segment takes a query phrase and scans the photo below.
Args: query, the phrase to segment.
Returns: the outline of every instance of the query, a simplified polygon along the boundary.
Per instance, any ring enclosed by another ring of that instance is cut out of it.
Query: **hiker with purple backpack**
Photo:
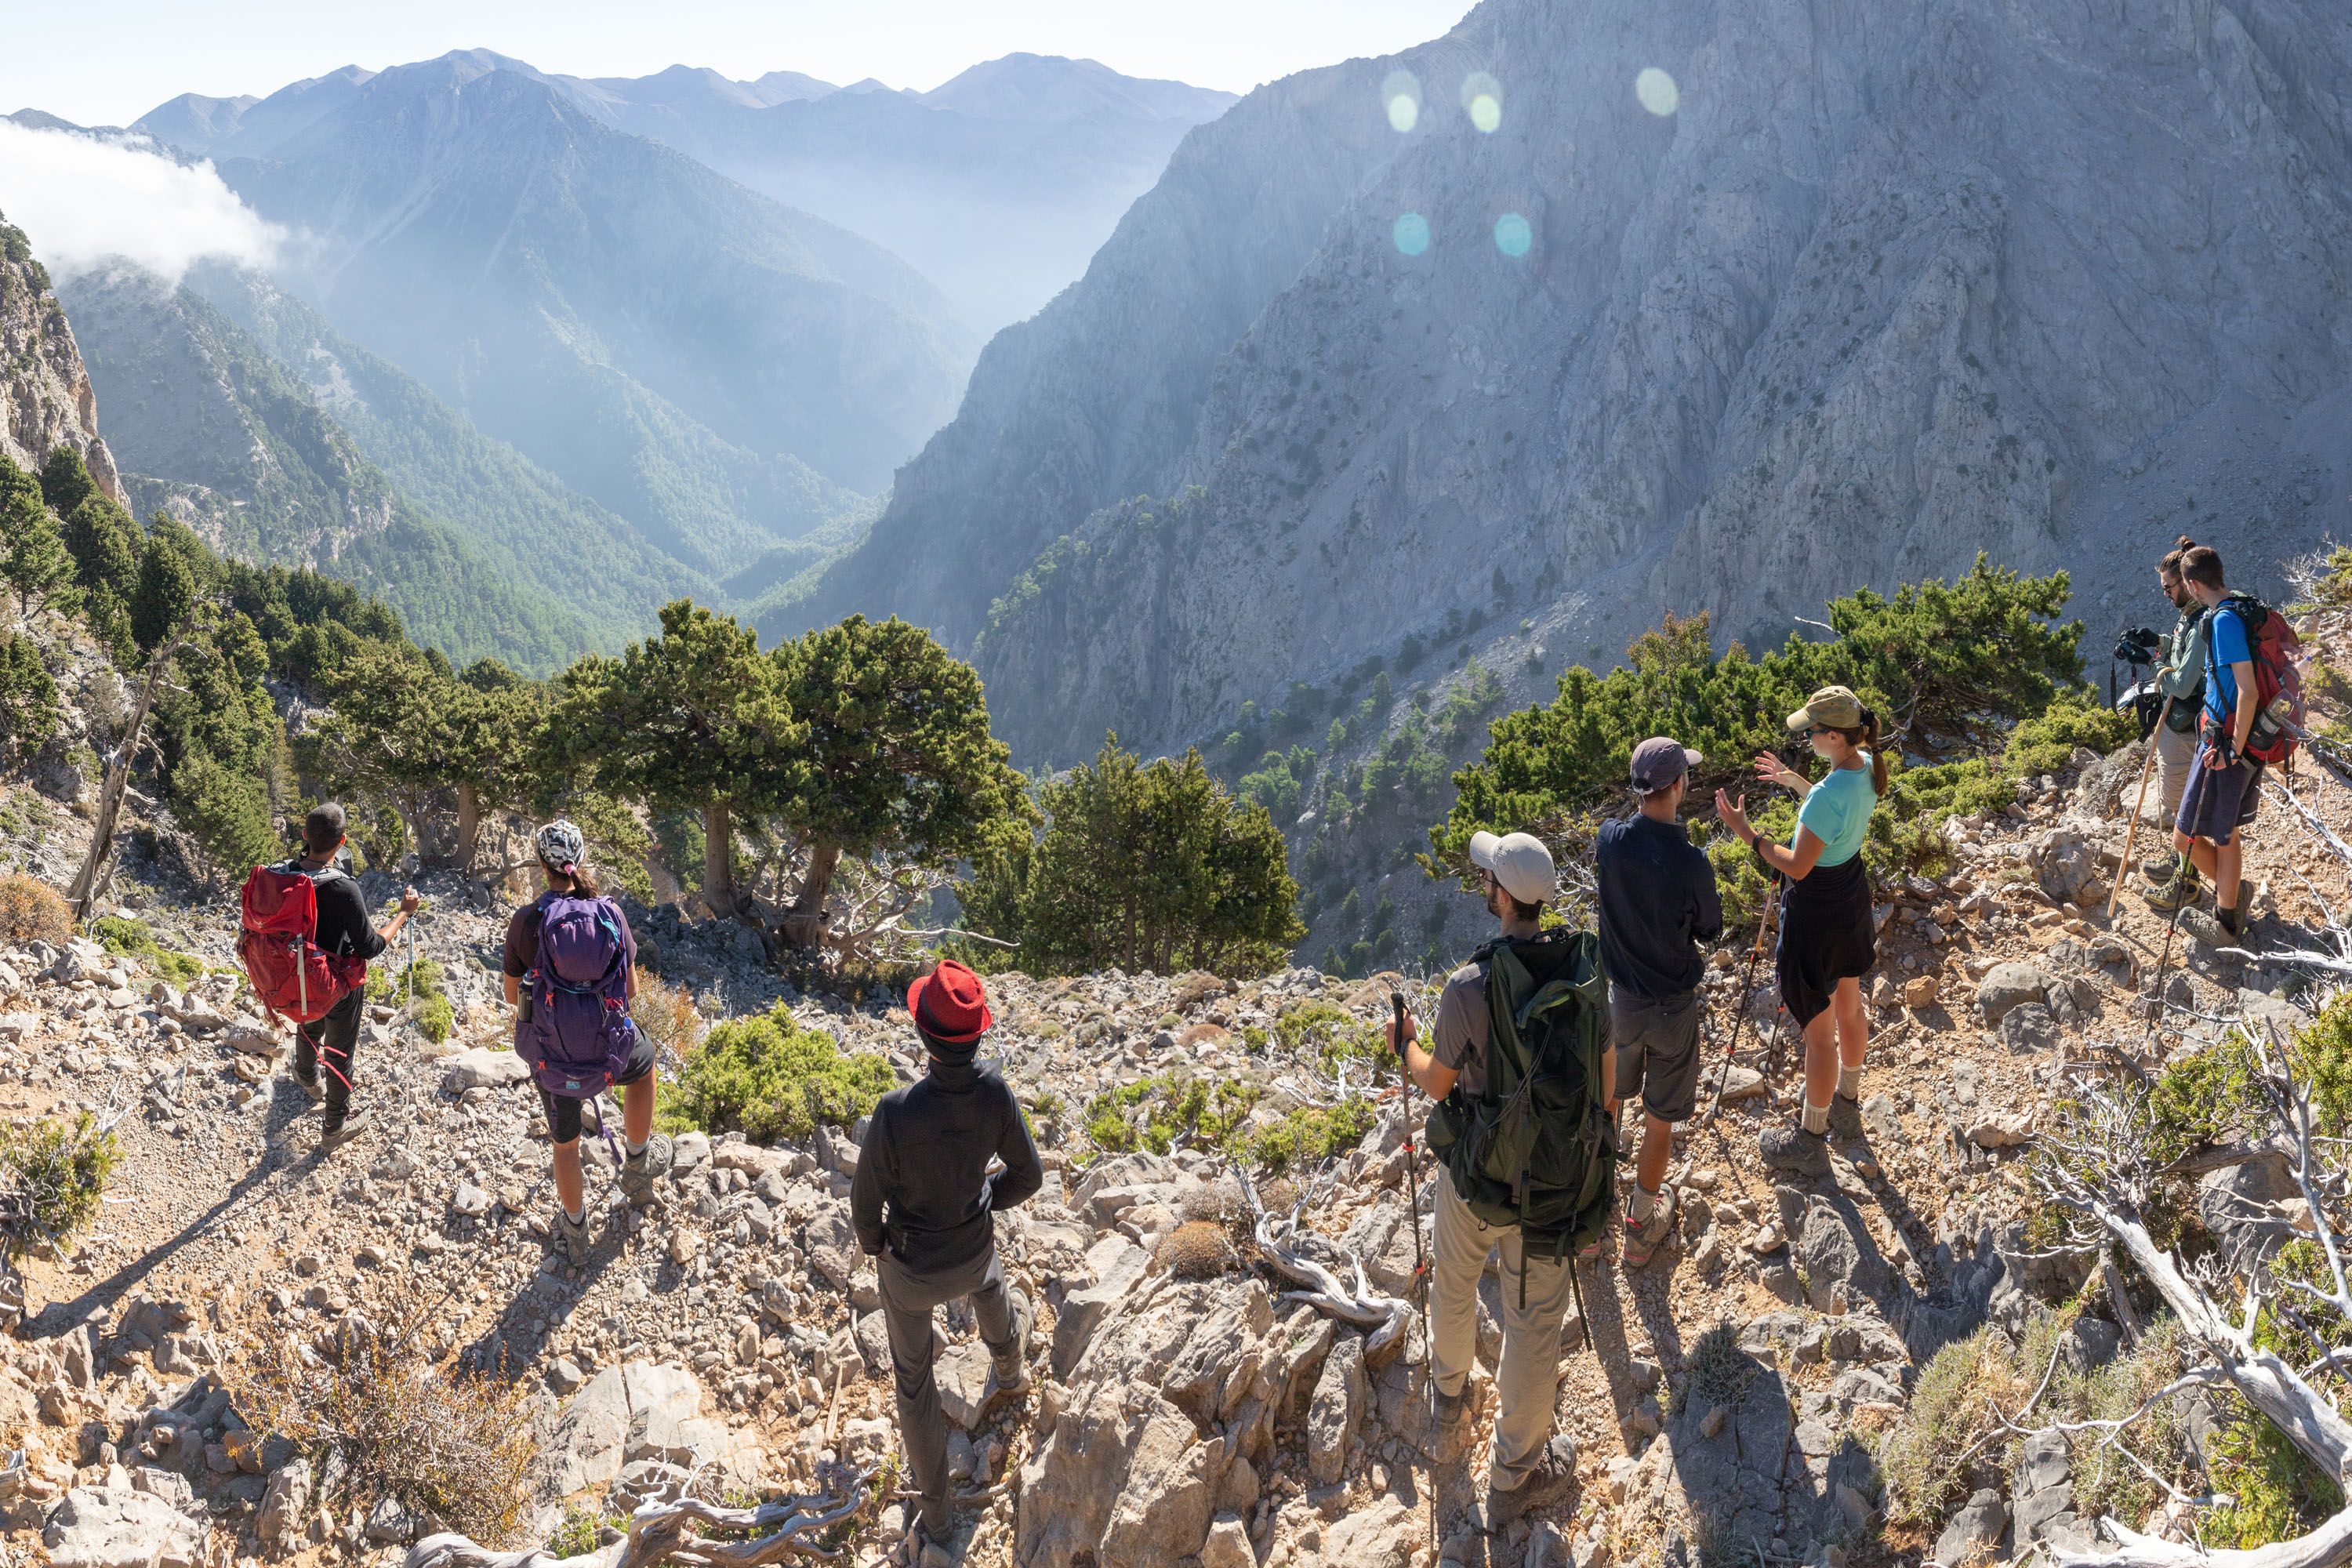
[[[512,915],[505,939],[503,968],[506,999],[518,1008],[513,1048],[532,1068],[550,1129],[558,1209],[550,1225],[550,1237],[575,1266],[586,1262],[590,1249],[580,1146],[584,1104],[610,1087],[621,1089],[626,1149],[618,1161],[620,1187],[633,1198],[647,1194],[674,1163],[671,1140],[652,1131],[656,1100],[656,1046],[635,1025],[628,1009],[635,990],[635,944],[625,914],[583,869],[584,837],[573,823],[560,819],[541,827],[533,842],[548,889]]]

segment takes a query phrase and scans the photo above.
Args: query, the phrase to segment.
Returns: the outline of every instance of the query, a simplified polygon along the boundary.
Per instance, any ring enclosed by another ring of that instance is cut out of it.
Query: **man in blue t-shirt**
[[[1722,912],[1713,866],[1685,832],[1678,815],[1687,789],[1688,769],[1705,759],[1671,738],[1654,737],[1634,748],[1630,782],[1641,803],[1634,816],[1602,825],[1596,840],[1598,933],[1603,965],[1611,984],[1612,1051],[1607,1095],[1613,1121],[1622,1093],[1640,1092],[1645,1115],[1634,1190],[1624,1218],[1624,1266],[1643,1267],[1674,1226],[1675,1195],[1664,1187],[1674,1125],[1690,1119],[1698,1082],[1701,1008],[1696,992],[1706,968],[1699,946],[1721,935]]]
[[[2210,547],[2197,546],[2182,553],[2180,576],[2205,610],[2208,629],[2201,742],[2185,787],[2175,822],[2174,847],[2195,869],[2212,879],[2218,917],[2224,932],[2234,939],[2242,931],[2242,829],[2255,816],[2263,767],[2242,754],[2259,712],[2252,636],[2244,601],[2228,595],[2220,554]],[[2174,911],[2198,898],[2197,878],[2184,871],[2148,897],[2153,908]]]

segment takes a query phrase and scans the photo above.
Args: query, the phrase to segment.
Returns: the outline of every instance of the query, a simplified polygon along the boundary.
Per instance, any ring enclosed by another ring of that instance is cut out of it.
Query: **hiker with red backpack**
[[[656,1048],[635,1026],[628,1009],[636,989],[635,941],[625,914],[597,886],[583,866],[584,838],[577,826],[561,818],[541,827],[533,839],[547,890],[511,916],[505,939],[502,968],[506,1000],[517,1008],[513,1049],[531,1067],[550,1133],[558,1208],[550,1224],[550,1238],[575,1266],[586,1263],[590,1251],[580,1141],[585,1103],[613,1087],[622,1090],[626,1152],[616,1151],[620,1187],[632,1198],[647,1194],[675,1163],[671,1139],[654,1132]],[[601,1114],[598,1122],[609,1146],[612,1135]]]
[[[365,1130],[367,1114],[350,1110],[353,1052],[359,1037],[367,963],[383,952],[420,906],[414,887],[404,889],[398,912],[380,930],[373,927],[360,885],[335,865],[345,843],[346,814],[338,803],[326,802],[308,812],[303,827],[303,853],[276,867],[255,867],[244,888],[240,957],[264,1008],[297,1026],[291,1077],[311,1100],[325,1105],[320,1151],[333,1150]]]
[[[2226,936],[2238,938],[2244,927],[2243,828],[2255,818],[2263,770],[2292,754],[2304,714],[2300,674],[2295,661],[2300,641],[2284,616],[2248,595],[2227,589],[2221,556],[2209,546],[2197,546],[2182,552],[2179,574],[2204,611],[2207,634],[2201,742],[2176,816],[2174,845],[2182,860],[2172,879],[2147,896],[2152,909],[2174,912],[2198,900],[2200,872],[2212,880],[2218,920]]]

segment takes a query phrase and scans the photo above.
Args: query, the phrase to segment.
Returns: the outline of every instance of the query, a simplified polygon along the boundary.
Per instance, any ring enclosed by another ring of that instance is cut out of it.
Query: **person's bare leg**
[[[1841,981],[1833,995],[1832,1011],[1835,1018],[1839,1043],[1839,1060],[1843,1068],[1859,1069],[1864,1064],[1869,1041],[1869,1028],[1859,978],[1851,977]]]
[[[2224,844],[2210,847],[2214,859],[2213,875],[2217,907],[2235,911],[2243,858],[2242,842],[2240,833],[2234,830]]]
[[[1808,1110],[1822,1110],[1831,1105],[1838,1081],[1839,1056],[1838,1028],[1834,1006],[1824,1010],[1805,1026],[1803,1035],[1805,1053],[1804,1101]]]
[[[567,1215],[583,1213],[584,1206],[584,1186],[579,1141],[575,1140],[552,1145],[551,1159],[554,1184],[559,1202]]]
[[[2200,837],[2192,840],[2188,852],[2197,870],[2210,880],[2219,883],[2218,847],[2210,841]]]
[[[625,1134],[630,1145],[642,1145],[650,1137],[653,1128],[656,1099],[656,1081],[657,1074],[649,1070],[646,1076],[624,1088],[624,1114]]]
[[[1662,1191],[1672,1152],[1672,1127],[1670,1123],[1645,1112],[1643,1140],[1637,1164],[1636,1178],[1643,1191],[1654,1197]]]

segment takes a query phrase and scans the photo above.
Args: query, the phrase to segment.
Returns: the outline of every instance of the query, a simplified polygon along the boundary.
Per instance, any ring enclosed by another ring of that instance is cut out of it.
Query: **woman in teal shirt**
[[[1834,1098],[1856,1100],[1869,1036],[1860,981],[1876,963],[1871,892],[1860,853],[1874,809],[1888,781],[1875,716],[1850,689],[1834,685],[1819,691],[1786,722],[1831,764],[1827,776],[1815,784],[1767,752],[1755,760],[1760,780],[1792,789],[1801,799],[1797,833],[1789,846],[1763,843],[1744,813],[1745,800],[1717,792],[1717,813],[1735,834],[1753,847],[1769,869],[1789,879],[1775,962],[1783,1003],[1802,1031],[1805,1046],[1804,1103],[1799,1127],[1769,1129],[1759,1142],[1768,1163],[1794,1172],[1818,1174],[1827,1170],[1826,1137]]]

